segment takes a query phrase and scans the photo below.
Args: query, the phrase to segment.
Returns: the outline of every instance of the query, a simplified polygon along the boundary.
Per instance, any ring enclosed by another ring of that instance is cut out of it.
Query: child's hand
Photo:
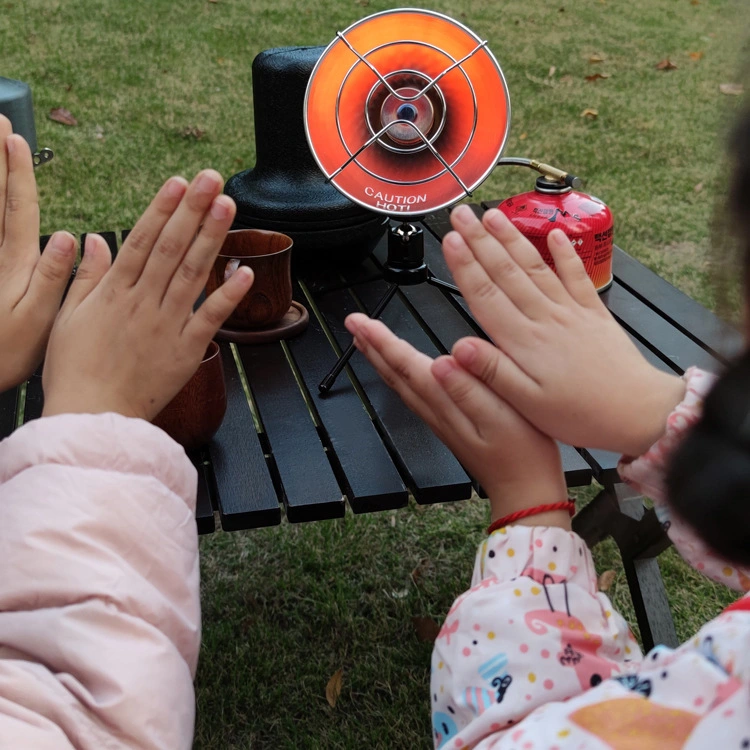
[[[10,121],[0,114],[0,393],[28,379],[42,360],[49,333],[74,264],[76,255],[76,242],[70,234],[59,232],[52,236],[43,255],[39,252],[39,209],[31,155],[28,143],[19,135],[12,135]]]
[[[250,287],[253,273],[242,267],[193,313],[193,308],[234,217],[235,204],[228,196],[220,195],[222,183],[221,175],[208,169],[198,174],[189,187],[184,179],[175,177],[166,182],[127,238],[111,269],[107,246],[99,236],[88,235],[83,260],[52,331],[44,367],[45,416],[65,412],[118,412],[126,416],[152,419],[172,399],[197,368],[212,337]]]
[[[481,223],[466,205],[454,209],[450,217],[454,228],[442,241],[445,258],[475,317],[497,346],[476,338],[458,341],[451,352],[458,362],[503,397],[540,430],[564,442],[581,447],[600,448],[638,456],[664,433],[667,416],[683,397],[685,388],[682,379],[655,369],[642,356],[602,303],[580,260],[564,233],[558,229],[549,234],[549,246],[559,277],[547,266],[537,251],[499,210],[486,211]]]
[[[354,335],[357,348],[364,354],[387,384],[399,394],[407,406],[425,421],[487,492],[492,505],[493,519],[526,507],[565,500],[567,492],[558,450],[554,442],[540,432],[480,381],[465,371],[449,355],[433,360],[393,334],[385,325],[362,314],[351,314],[346,321],[347,329]],[[534,523],[558,524],[569,528],[569,517],[564,513],[548,519],[534,518]]]

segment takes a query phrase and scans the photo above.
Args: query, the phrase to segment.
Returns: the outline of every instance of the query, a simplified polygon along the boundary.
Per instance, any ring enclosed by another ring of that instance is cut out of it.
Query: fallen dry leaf
[[[743,84],[737,83],[723,83],[725,84],[720,84],[719,89],[722,94],[729,95],[738,96],[744,94],[744,89]]]
[[[548,78],[552,78],[554,75],[556,71],[556,66],[552,66],[549,68],[548,77]]]
[[[527,139],[528,135],[525,132],[520,134],[519,139],[520,140],[522,141]]]
[[[205,135],[206,131],[202,129],[198,128],[194,126],[189,126],[180,131],[180,134],[183,138],[199,140]]]
[[[414,626],[418,639],[423,642],[427,642],[431,643],[435,641],[440,630],[440,627],[436,621],[430,618],[416,616],[411,618],[413,626]]]
[[[244,617],[240,624],[240,628],[246,636],[250,635],[253,631],[255,627],[257,619],[255,616],[251,615]]]
[[[586,82],[594,82],[601,79],[608,79],[610,76],[610,74],[604,73],[596,73],[585,77]]]
[[[540,78],[531,74],[526,71],[526,77],[532,82],[547,86],[554,87],[556,83],[550,77]]]
[[[697,193],[703,192],[702,191],[704,187],[702,181],[694,186],[694,191]]]
[[[423,577],[425,573],[429,571],[432,566],[431,562],[429,558],[426,557],[421,559],[416,567],[412,570],[411,575],[412,580],[416,585],[419,580]]]
[[[596,119],[598,116],[598,110],[590,108],[587,108],[582,111],[580,116],[585,118],[592,119]]]
[[[325,690],[327,702],[331,708],[335,708],[338,699],[341,693],[343,681],[343,668],[341,668],[332,675],[327,684]]]
[[[661,61],[655,66],[657,70],[666,71],[676,70],[679,67],[672,62],[672,61],[667,58]]]
[[[75,126],[79,124],[70,111],[62,107],[54,108],[48,113],[49,119],[68,126]]]
[[[604,572],[599,576],[598,581],[598,587],[601,592],[607,592],[611,587],[616,577],[616,572],[612,570],[609,570]]]
[[[698,61],[702,59],[704,56],[704,52],[702,51],[696,51],[694,52],[690,52],[689,55],[690,59],[694,61]]]
[[[593,64],[598,63],[604,62],[607,58],[603,55],[597,54],[592,54],[589,59],[589,63]]]

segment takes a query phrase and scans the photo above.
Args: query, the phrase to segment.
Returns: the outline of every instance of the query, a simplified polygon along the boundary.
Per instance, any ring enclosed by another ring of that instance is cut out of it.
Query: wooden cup
[[[209,442],[220,426],[227,408],[227,401],[223,367],[219,347],[215,341],[211,341],[204,357],[195,373],[180,391],[151,422],[162,429],[189,452],[202,447]]]
[[[292,239],[284,234],[267,230],[249,229],[229,231],[220,252],[217,257],[206,285],[206,294],[210,294],[217,288],[242,264],[253,268],[255,278],[251,288],[224,324],[223,328],[239,330],[250,330],[270,327],[279,322],[289,310],[292,300],[291,259]]]

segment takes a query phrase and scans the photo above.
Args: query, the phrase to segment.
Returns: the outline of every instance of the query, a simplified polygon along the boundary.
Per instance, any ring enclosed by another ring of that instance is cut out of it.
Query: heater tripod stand
[[[387,258],[382,269],[382,278],[391,285],[373,310],[371,317],[378,318],[395,295],[400,286],[409,286],[425,283],[430,284],[453,294],[461,295],[460,290],[454,285],[435,277],[426,265],[424,257],[424,238],[422,229],[406,221],[391,227],[388,234],[388,245]],[[355,351],[353,342],[343,353],[329,372],[323,379],[318,387],[321,394],[327,394],[337,378]]]

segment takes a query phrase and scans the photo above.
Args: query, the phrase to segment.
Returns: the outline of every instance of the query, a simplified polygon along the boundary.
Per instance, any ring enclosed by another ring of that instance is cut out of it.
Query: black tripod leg
[[[356,349],[353,342],[343,353],[330,371],[324,378],[319,385],[319,391],[324,394],[328,392]],[[393,283],[373,311],[371,318],[378,318],[398,290],[398,285]]]
[[[435,276],[429,275],[427,279],[427,283],[449,292],[457,295],[462,296],[460,289],[456,286],[440,279],[436,278]]]

